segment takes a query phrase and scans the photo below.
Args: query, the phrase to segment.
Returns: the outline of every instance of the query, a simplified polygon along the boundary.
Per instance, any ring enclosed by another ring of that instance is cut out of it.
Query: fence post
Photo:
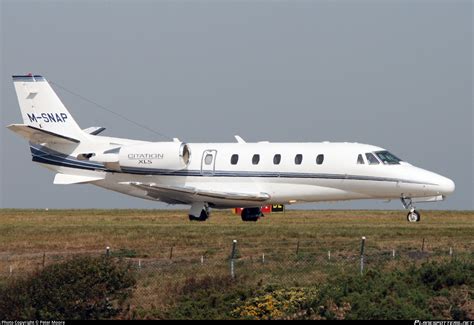
[[[263,252],[262,257],[262,264],[266,263],[265,262],[265,255]]]
[[[300,242],[298,239],[296,250],[296,256],[300,255],[299,254]]]
[[[234,279],[235,279],[235,271],[234,260],[236,256],[236,250],[237,240],[233,240],[231,256],[230,262],[230,266],[231,278]]]
[[[331,258],[331,252],[329,249],[328,254],[328,259],[330,262]]]
[[[422,242],[422,246],[421,251],[424,252],[425,242],[425,238],[423,238]]]
[[[392,251],[392,258],[395,259],[396,253],[394,248]]]
[[[453,250],[451,246],[449,250],[449,255],[450,255],[452,259],[453,257]]]
[[[44,251],[43,256],[42,263],[42,267],[44,270],[45,266],[45,261],[46,255]]]
[[[106,248],[106,257],[109,257],[110,255],[110,248],[108,245]]]
[[[172,260],[173,256],[173,246],[171,246],[170,250],[170,254],[169,259]]]
[[[205,264],[204,263],[204,257],[205,256],[201,255],[201,265]]]
[[[362,276],[364,269],[364,256],[365,244],[366,236],[362,237],[361,243],[360,260],[360,273]]]
[[[9,275],[11,278],[13,271],[13,267],[11,264],[9,267]]]

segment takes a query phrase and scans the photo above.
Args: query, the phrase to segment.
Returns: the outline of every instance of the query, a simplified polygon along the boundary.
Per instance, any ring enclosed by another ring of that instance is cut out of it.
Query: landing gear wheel
[[[189,220],[192,221],[206,221],[209,217],[209,213],[206,209],[202,209],[199,217],[197,217],[193,215],[190,214],[189,216]]]
[[[401,201],[405,209],[409,209],[410,212],[407,214],[407,218],[408,222],[413,223],[419,222],[421,218],[420,217],[420,213],[416,210],[412,200],[410,197],[406,197],[402,195],[401,197]]]
[[[242,217],[242,221],[249,222],[257,222],[259,219],[259,217]]]
[[[413,223],[419,222],[421,218],[421,216],[420,214],[417,210],[413,210],[408,213],[407,218],[408,222]]]
[[[263,217],[263,213],[262,213],[260,208],[244,208],[241,213],[241,215],[242,221],[249,222],[255,222],[259,220],[261,216],[262,217]]]
[[[207,203],[197,202],[196,202],[192,204],[192,205],[188,215],[190,221],[206,221],[209,217],[210,213],[210,209]]]

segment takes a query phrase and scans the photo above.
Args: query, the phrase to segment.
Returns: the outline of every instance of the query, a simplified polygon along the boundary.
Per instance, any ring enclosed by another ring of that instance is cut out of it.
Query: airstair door
[[[201,166],[201,174],[204,176],[213,176],[215,172],[215,162],[217,154],[217,150],[205,150],[203,153],[202,157]]]

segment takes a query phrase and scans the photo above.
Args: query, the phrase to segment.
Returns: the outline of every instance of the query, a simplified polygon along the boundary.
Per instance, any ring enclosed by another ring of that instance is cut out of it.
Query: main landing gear
[[[210,209],[208,203],[194,203],[191,207],[190,211],[188,216],[190,221],[201,221],[201,222],[205,221],[209,218],[210,214]],[[257,222],[260,218],[264,216],[260,208],[244,208],[241,213],[241,217],[243,221],[248,222]]]
[[[415,223],[420,221],[421,220],[421,216],[419,212],[416,210],[411,198],[401,197],[401,201],[405,209],[409,209],[409,213],[407,214],[407,218],[408,222]]]
[[[243,221],[249,222],[255,222],[259,220],[260,218],[264,216],[260,208],[244,208],[241,213],[241,217]]]
[[[210,214],[210,210],[208,204],[206,203],[196,203],[191,206],[191,208],[189,214],[189,220],[192,221],[205,221],[209,218]]]

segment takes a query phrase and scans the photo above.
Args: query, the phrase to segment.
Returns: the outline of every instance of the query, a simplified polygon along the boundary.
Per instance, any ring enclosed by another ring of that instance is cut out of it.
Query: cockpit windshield
[[[399,164],[402,160],[397,157],[389,152],[387,151],[378,151],[373,153],[385,164],[391,164],[389,165]]]

